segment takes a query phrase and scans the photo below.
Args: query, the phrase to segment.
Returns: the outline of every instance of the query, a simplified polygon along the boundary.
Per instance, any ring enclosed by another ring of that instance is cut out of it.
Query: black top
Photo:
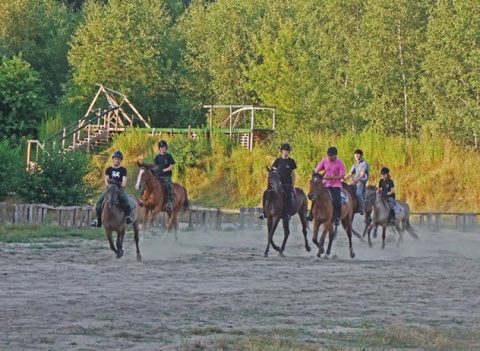
[[[395,193],[387,195],[387,193],[391,191],[392,188],[394,188],[394,183],[392,179],[385,179],[387,180],[381,179],[379,183],[379,188],[381,188],[382,192],[382,197],[391,197],[395,199]]]
[[[292,171],[296,169],[297,167],[295,161],[291,158],[283,159],[285,158],[277,158],[274,162],[272,166],[278,170],[282,184],[287,184],[291,185],[293,184],[292,177]]]
[[[121,183],[123,178],[123,176],[127,177],[127,169],[121,166],[122,167],[115,168],[111,166],[107,168],[105,172],[105,175],[109,176],[109,179],[111,179]]]
[[[155,157],[154,162],[154,164],[158,166],[159,170],[159,171],[158,175],[162,177],[171,177],[172,175],[172,171],[163,172],[164,169],[169,167],[171,165],[175,164],[174,160],[171,154],[167,153],[165,154],[159,154]]]

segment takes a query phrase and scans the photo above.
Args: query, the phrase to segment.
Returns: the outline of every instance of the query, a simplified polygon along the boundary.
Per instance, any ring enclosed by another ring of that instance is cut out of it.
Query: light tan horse
[[[319,249],[317,256],[319,259],[323,253],[325,253],[324,258],[328,258],[330,254],[334,238],[333,213],[333,203],[328,190],[324,187],[321,174],[314,172],[310,181],[310,189],[307,197],[312,201],[312,206],[311,210],[313,217],[313,229],[314,231],[312,241]],[[352,246],[352,229],[353,207],[352,200],[349,193],[342,189],[342,191],[348,199],[348,201],[342,204],[341,214],[340,218],[342,225],[346,231],[349,242],[350,257],[354,259],[355,255]],[[324,250],[324,244],[327,231],[329,234],[329,241],[326,253]],[[318,238],[319,229],[321,224],[323,224],[323,230],[319,243]]]
[[[109,184],[107,188],[106,196],[102,206],[102,224],[111,248],[116,254],[118,259],[123,256],[123,241],[126,227],[124,210],[119,205],[119,193],[121,190],[121,184],[113,180],[109,180]],[[133,216],[134,223],[133,221],[134,238],[136,246],[136,253],[137,261],[141,261],[141,256],[139,248],[139,241],[138,212],[138,208],[135,197],[133,195],[127,194],[132,207]],[[117,234],[116,246],[115,244],[112,235],[114,230]]]
[[[148,217],[151,228],[153,228],[153,222],[156,215],[160,212],[166,212],[168,216],[167,233],[173,228],[175,233],[175,239],[177,239],[178,221],[178,214],[182,211],[184,212],[190,208],[190,204],[187,195],[186,189],[178,183],[174,183],[174,187],[173,191],[174,195],[173,206],[172,210],[166,210],[166,203],[164,202],[165,196],[164,191],[159,180],[154,177],[151,171],[153,164],[149,164],[137,162],[139,168],[138,169],[136,185],[136,189],[140,189],[143,183],[145,186],[145,191],[142,198],[143,202],[144,215],[143,218],[143,231],[145,232]]]

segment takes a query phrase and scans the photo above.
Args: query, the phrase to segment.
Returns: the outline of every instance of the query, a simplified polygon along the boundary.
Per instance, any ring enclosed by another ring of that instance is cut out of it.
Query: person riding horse
[[[167,199],[166,209],[170,211],[173,209],[173,204],[174,197],[172,177],[172,172],[175,162],[172,155],[167,152],[168,148],[168,143],[164,140],[159,140],[158,146],[160,153],[155,157],[154,162],[155,166],[152,170],[155,177],[159,180],[161,184],[165,184],[167,189],[165,189],[166,201]]]
[[[109,180],[113,180],[121,184],[122,189],[119,194],[119,203],[125,214],[125,222],[128,224],[132,224],[134,221],[131,216],[132,210],[126,193],[124,190],[127,183],[127,172],[126,168],[122,167],[121,163],[123,159],[123,155],[121,151],[115,151],[112,156],[113,165],[107,168],[105,172],[105,176],[104,180],[107,188],[109,184]],[[102,205],[106,196],[107,190],[104,190],[98,199],[96,203],[96,213],[97,217],[91,224],[92,227],[101,227],[102,223],[101,224]]]
[[[296,163],[293,159],[289,157],[291,146],[287,143],[283,143],[280,148],[282,156],[276,159],[272,165],[273,169],[278,171],[280,178],[285,194],[286,204],[283,217],[289,219],[292,214],[292,205],[295,201],[295,169],[297,168]],[[265,201],[265,192],[262,200],[263,212],[257,217],[260,219],[264,219]]]
[[[358,211],[359,215],[364,215],[365,209],[365,198],[366,184],[368,180],[369,176],[369,164],[363,158],[363,151],[360,149],[356,149],[354,152],[355,162],[352,166],[349,172],[344,179],[345,182],[348,179],[353,176],[353,178],[350,183],[352,185],[356,187],[356,192]]]
[[[381,174],[382,178],[379,182],[379,191],[381,191],[381,195],[388,203],[390,215],[390,223],[395,225],[395,198],[394,183],[389,173],[389,169],[386,167],[381,168]]]
[[[344,178],[346,173],[344,164],[341,160],[337,158],[338,152],[337,147],[330,147],[327,151],[327,157],[321,160],[315,169],[316,174],[322,171],[325,172],[323,176],[323,184],[330,192],[334,208],[333,217],[335,226],[340,225],[341,210],[342,204],[341,199],[342,181]],[[313,218],[310,213],[308,219],[312,220]]]

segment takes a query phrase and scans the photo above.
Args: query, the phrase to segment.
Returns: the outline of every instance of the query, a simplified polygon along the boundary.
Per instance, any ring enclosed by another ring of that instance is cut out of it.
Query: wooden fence
[[[0,225],[26,223],[54,223],[64,227],[73,227],[80,228],[89,226],[95,215],[95,210],[93,206],[60,206],[56,207],[43,204],[14,204],[10,207],[4,202],[0,202]],[[189,211],[179,216],[179,221],[188,224],[188,229],[241,230],[262,230],[267,221],[257,219],[262,208],[242,208],[235,210],[214,209],[197,207],[192,207]],[[474,232],[478,231],[477,217],[480,213],[440,212],[411,212],[413,225],[418,225],[420,229],[432,231],[440,231],[443,227],[463,232]],[[167,223],[167,217],[164,212],[157,219],[157,225],[165,227]],[[296,230],[299,224],[298,217],[294,216],[292,220],[292,230]]]

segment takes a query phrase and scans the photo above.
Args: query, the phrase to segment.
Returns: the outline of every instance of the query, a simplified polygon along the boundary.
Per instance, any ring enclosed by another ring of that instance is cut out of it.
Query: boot
[[[169,190],[167,193],[167,200],[166,209],[169,211],[173,210],[173,203],[174,195],[172,190]]]
[[[395,212],[392,208],[390,211],[390,221],[389,219],[390,224],[393,224],[394,225],[396,221],[395,220]]]
[[[306,218],[308,221],[313,221],[313,215],[311,209],[308,213],[308,216],[307,214]]]
[[[124,209],[125,217],[125,222],[128,224],[132,224],[134,221],[130,215],[131,211],[131,208],[129,204],[127,204]]]
[[[258,219],[263,220],[265,217],[264,213],[262,212],[258,215]]]
[[[90,225],[91,227],[98,228],[96,227],[101,227],[102,223],[101,222],[101,216],[102,210],[97,208],[96,209],[96,213],[97,217]]]

